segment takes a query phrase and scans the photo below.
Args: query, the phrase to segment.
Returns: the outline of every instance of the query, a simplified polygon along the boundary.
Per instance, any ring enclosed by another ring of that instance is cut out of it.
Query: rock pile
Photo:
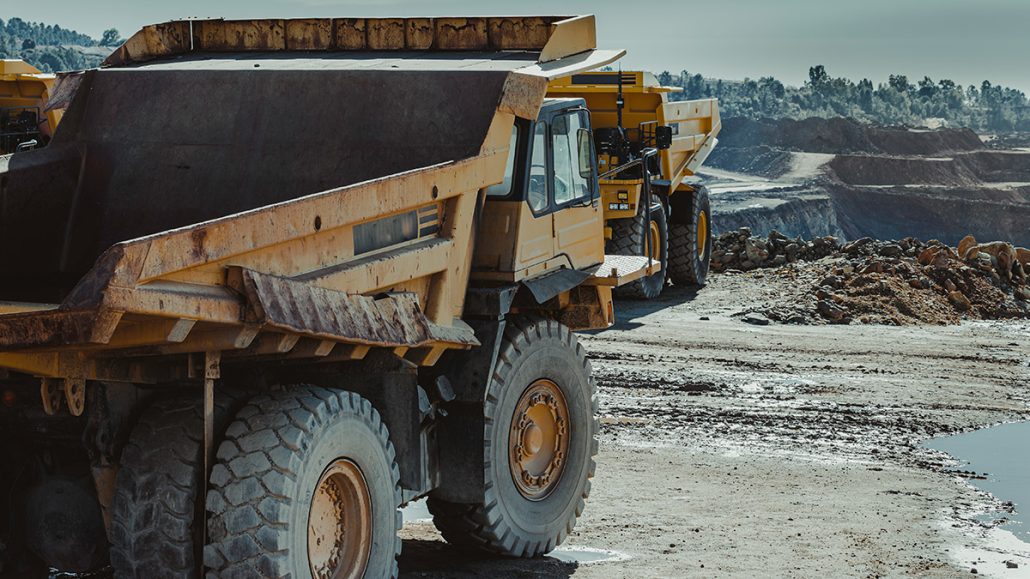
[[[956,323],[963,319],[1030,318],[1030,251],[1004,242],[979,243],[969,235],[955,248],[935,240],[924,242],[914,238],[886,241],[863,238],[844,244],[830,236],[810,240],[792,239],[772,231],[768,238],[753,237],[746,228],[719,236],[713,247],[712,269],[731,273],[775,267],[773,274],[791,290],[775,297],[774,302],[749,311],[784,323],[877,323],[897,325],[915,323]]]
[[[792,239],[776,231],[772,231],[767,238],[753,237],[750,228],[745,227],[733,232],[726,232],[716,237],[711,257],[711,270],[718,272],[734,269],[745,271],[767,267],[778,267],[801,260],[811,261],[832,255],[840,250],[841,246],[834,236],[819,237],[806,241],[799,237]]]

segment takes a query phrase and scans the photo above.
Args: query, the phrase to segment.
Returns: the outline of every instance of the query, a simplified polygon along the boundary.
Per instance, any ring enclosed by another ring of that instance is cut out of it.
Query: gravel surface
[[[783,290],[758,271],[734,275],[716,274],[701,293],[672,288],[657,302],[618,302],[618,323],[613,329],[581,337],[590,355],[601,396],[602,432],[597,474],[584,516],[563,548],[588,560],[594,550],[613,550],[621,561],[569,563],[552,556],[530,561],[470,557],[447,546],[428,520],[407,523],[401,576],[585,577],[780,576],[968,576],[974,567],[979,574],[1007,576],[1030,569],[1030,544],[998,541],[1000,530],[975,518],[985,510],[1013,508],[969,486],[950,457],[918,446],[929,438],[1030,416],[1030,323],[1023,321],[966,321],[956,325],[758,325],[741,321],[741,305],[774,299]]]

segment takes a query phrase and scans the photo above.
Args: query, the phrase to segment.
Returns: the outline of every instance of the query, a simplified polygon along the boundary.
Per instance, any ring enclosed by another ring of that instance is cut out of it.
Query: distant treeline
[[[114,47],[121,43],[118,31],[114,29],[106,30],[101,39],[97,40],[75,31],[64,29],[59,26],[33,22],[27,22],[19,18],[11,18],[5,22],[0,18],[0,58],[11,59],[22,59],[45,72],[52,72],[81,69],[98,66],[104,58],[104,50],[87,50],[92,47]]]
[[[1018,90],[993,84],[986,80],[979,86],[971,85],[964,87],[948,79],[935,81],[928,77],[913,84],[905,75],[890,75],[887,82],[876,85],[866,78],[856,83],[849,79],[831,77],[822,64],[809,68],[809,80],[800,87],[788,86],[772,77],[734,81],[707,78],[684,71],[677,75],[663,71],[658,77],[662,85],[683,87],[684,92],[672,96],[676,101],[712,97],[719,98],[723,116],[790,118],[797,119],[811,117],[850,117],[861,121],[890,125],[924,125],[927,119],[944,119],[949,126],[966,127],[982,132],[1030,131],[1030,105],[1025,94]]]

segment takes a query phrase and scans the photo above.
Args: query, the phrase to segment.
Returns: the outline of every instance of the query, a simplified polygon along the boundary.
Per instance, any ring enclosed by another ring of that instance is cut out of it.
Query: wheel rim
[[[569,421],[568,407],[559,387],[550,380],[542,379],[533,383],[523,394],[517,404],[512,419],[509,435],[509,463],[512,477],[519,492],[526,498],[533,501],[543,500],[554,490],[562,475],[566,462],[570,434],[568,429]]]
[[[698,218],[697,233],[697,237],[696,244],[698,256],[703,258],[706,249],[708,233],[707,212],[701,211]]]
[[[358,466],[348,459],[336,459],[325,471],[319,481],[312,499],[308,523],[308,558],[312,577],[319,579],[330,579],[357,578],[363,576],[368,562],[372,544],[372,514],[371,499],[368,486]]]
[[[660,260],[660,243],[661,239],[660,234],[660,230],[657,222],[653,220],[650,223],[649,231],[650,237],[649,256],[654,260]],[[649,249],[645,248],[645,252]]]

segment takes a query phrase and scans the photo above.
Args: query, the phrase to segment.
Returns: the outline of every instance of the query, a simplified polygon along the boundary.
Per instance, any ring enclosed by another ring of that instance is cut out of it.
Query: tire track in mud
[[[910,348],[870,346],[868,336],[855,340],[849,350],[837,344],[800,342],[793,336],[778,335],[776,328],[759,339],[737,332],[735,348],[719,333],[704,341],[656,343],[650,335],[636,336],[630,330],[612,339],[606,333],[589,340],[588,348],[600,392],[603,436],[612,442],[634,446],[672,445],[700,448],[742,449],[749,452],[814,454],[830,460],[872,461],[942,470],[945,462],[919,446],[922,441],[988,423],[1027,417],[1027,387],[1021,387],[1017,375],[1027,374],[1018,342],[986,341],[974,352],[940,351],[931,340],[937,328],[928,327],[907,331],[926,334],[926,340],[909,340]]]

